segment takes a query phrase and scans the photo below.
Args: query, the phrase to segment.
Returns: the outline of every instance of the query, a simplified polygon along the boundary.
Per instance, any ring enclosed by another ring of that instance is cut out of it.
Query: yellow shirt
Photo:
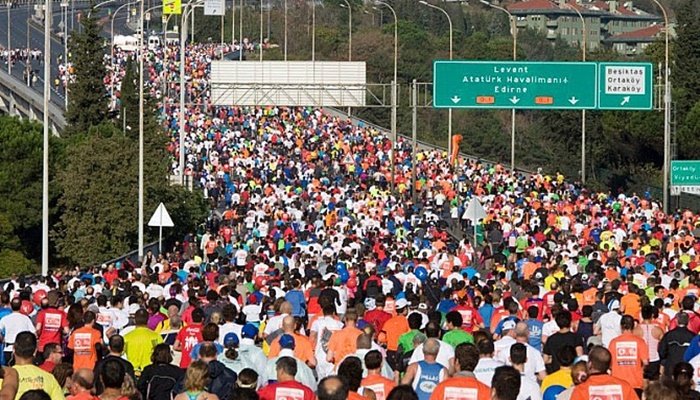
[[[14,367],[18,374],[19,380],[19,384],[17,393],[15,399],[19,399],[24,393],[30,390],[39,389],[43,390],[50,396],[52,400],[63,400],[64,396],[63,391],[56,380],[53,375],[33,365],[15,365]]]
[[[146,327],[137,327],[133,330],[125,335],[124,334],[125,352],[126,358],[131,362],[137,375],[147,366],[151,364],[151,355],[155,346],[164,342],[161,335]]]

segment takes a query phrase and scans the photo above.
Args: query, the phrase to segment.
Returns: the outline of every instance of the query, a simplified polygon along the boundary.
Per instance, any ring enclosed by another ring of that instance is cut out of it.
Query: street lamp
[[[394,17],[394,65],[392,87],[392,91],[391,128],[392,132],[390,164],[391,172],[391,191],[394,192],[395,180],[395,164],[396,144],[398,136],[397,131],[397,76],[398,54],[398,22],[397,15],[393,7],[386,3],[381,1],[376,1],[376,4],[388,8]]]
[[[350,3],[346,0],[341,0],[345,3],[343,4],[339,4],[340,7],[345,8],[348,10],[348,30],[349,28],[348,37],[348,61],[352,61],[352,9]]]
[[[486,0],[480,0],[480,2],[492,8],[503,12],[508,15],[511,27],[511,32],[513,39],[513,61],[517,61],[517,28],[516,21],[514,17],[508,10],[503,7],[498,6],[493,4]],[[510,167],[512,172],[516,171],[515,170],[515,116],[516,112],[514,107],[511,111],[511,158]]]
[[[110,61],[112,78],[110,81],[110,89],[112,100],[114,100],[114,83],[115,77],[114,79],[115,72],[114,74],[115,69],[114,58],[114,48],[115,44],[114,39],[114,22],[116,17],[118,13],[121,9],[130,5],[130,3],[126,3],[116,9],[111,18],[111,28],[110,32],[111,38],[111,49],[110,53],[111,57]]]
[[[10,28],[11,14],[11,10],[12,4],[11,0],[8,0],[6,4],[7,6],[7,37],[8,59],[8,74],[11,74],[11,64],[12,66],[11,57],[12,46],[11,43],[11,33]]]
[[[581,139],[581,182],[585,184],[586,180],[586,110],[582,109],[582,115],[581,130],[582,134]],[[565,6],[569,9],[573,10],[579,17],[581,21],[583,30],[582,35],[582,61],[586,62],[587,44],[587,27],[585,19],[579,10],[571,4],[565,3]]]
[[[431,4],[424,0],[420,0],[419,3],[428,7],[432,8],[441,12],[445,15],[448,21],[449,27],[449,57],[451,61],[453,58],[453,27],[452,23],[451,18],[445,9]],[[453,150],[452,147],[452,108],[448,108],[448,160]]]
[[[63,49],[63,59],[65,64],[68,64],[67,56],[68,52],[67,50],[68,44],[68,31],[67,27],[68,23],[68,15],[67,10],[69,5],[67,1],[63,0],[60,4],[63,11],[63,25],[64,23],[63,40],[64,44]],[[68,104],[68,91],[66,90],[64,98],[65,102],[65,106],[67,110]],[[66,89],[67,89],[68,82],[66,82]]]
[[[664,213],[668,213],[669,199],[669,181],[670,159],[670,116],[672,95],[669,77],[670,73],[669,56],[669,20],[667,11],[658,0],[652,0],[662,12],[664,20],[665,30],[665,34],[664,43],[665,47],[664,72],[664,151],[663,174],[663,209]]]
[[[41,272],[44,276],[48,275],[49,255],[49,137],[50,133],[49,128],[49,106],[51,86],[50,87],[51,73],[51,28],[52,22],[51,13],[51,0],[45,0],[45,8],[44,15],[45,19],[44,30],[44,81],[43,104],[43,131],[42,184],[42,259]]]

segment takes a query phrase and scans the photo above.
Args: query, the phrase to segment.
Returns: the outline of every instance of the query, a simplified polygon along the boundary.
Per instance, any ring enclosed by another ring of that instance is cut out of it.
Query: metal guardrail
[[[350,119],[355,126],[364,126],[372,128],[390,136],[391,130],[361,119],[351,114]],[[492,165],[500,164],[498,162],[473,155],[460,152],[460,156],[472,161],[476,161]],[[447,151],[445,147],[419,140],[416,141],[418,149],[438,150]],[[338,109],[333,107],[323,107],[324,110],[335,117],[344,118],[348,118],[347,112]],[[536,172],[520,168],[516,168],[516,172],[520,172],[528,176],[535,174]],[[409,142],[413,140],[411,137],[407,135],[399,133],[398,135]]]

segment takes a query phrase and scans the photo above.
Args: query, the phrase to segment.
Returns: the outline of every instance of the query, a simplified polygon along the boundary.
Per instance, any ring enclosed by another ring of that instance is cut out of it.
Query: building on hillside
[[[621,4],[618,0],[566,2],[568,0],[525,0],[511,3],[506,7],[516,20],[516,24],[519,29],[529,28],[545,32],[548,39],[553,40],[559,37],[573,45],[581,45],[583,29],[581,17],[585,20],[587,35],[587,50],[593,50],[603,47],[610,48],[626,55],[634,55],[642,52],[647,45],[658,39],[664,33],[663,19],[659,16],[636,8],[631,0]]]

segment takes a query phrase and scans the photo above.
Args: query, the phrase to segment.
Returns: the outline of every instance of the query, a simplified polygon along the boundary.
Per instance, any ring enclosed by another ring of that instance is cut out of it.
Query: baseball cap
[[[253,339],[257,336],[258,332],[258,328],[254,326],[256,325],[250,324],[246,324],[242,329],[242,338],[246,338]]]
[[[507,320],[509,321],[505,321],[502,326],[502,330],[510,330],[515,329],[516,325],[516,322],[513,320]]]
[[[292,351],[295,347],[295,342],[294,337],[288,334],[283,334],[280,338],[279,344],[282,349],[292,349]]]
[[[223,342],[225,347],[229,348],[232,347],[237,347],[239,344],[239,339],[237,335],[233,332],[230,332],[225,335]]]
[[[613,300],[608,304],[608,308],[610,311],[620,309],[620,302],[617,300]]]
[[[405,298],[401,298],[401,299],[396,300],[395,304],[395,308],[397,309],[401,309],[406,307],[408,306],[408,302]]]
[[[369,311],[376,309],[376,300],[373,298],[369,297],[365,299],[364,304],[365,308]]]

